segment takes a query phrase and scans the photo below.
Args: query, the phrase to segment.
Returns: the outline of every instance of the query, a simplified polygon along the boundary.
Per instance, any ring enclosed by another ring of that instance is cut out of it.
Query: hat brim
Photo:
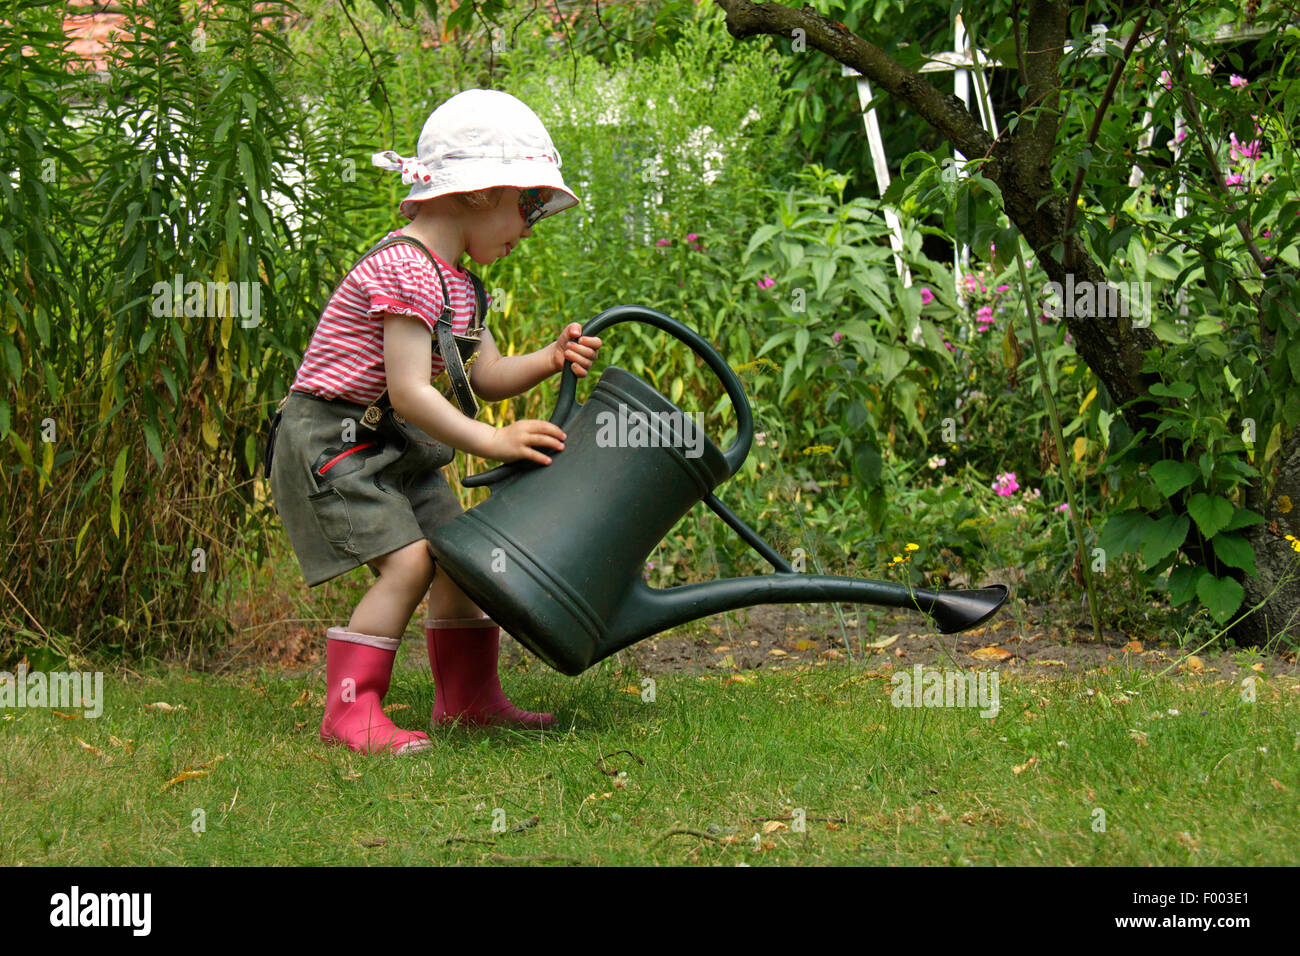
[[[413,183],[407,196],[399,205],[404,218],[412,221],[418,212],[416,204],[443,196],[501,187],[527,188],[548,187],[554,190],[552,198],[543,208],[539,221],[578,205],[580,200],[565,184],[558,168],[550,164],[533,161],[461,160],[440,169],[432,170],[430,180]]]

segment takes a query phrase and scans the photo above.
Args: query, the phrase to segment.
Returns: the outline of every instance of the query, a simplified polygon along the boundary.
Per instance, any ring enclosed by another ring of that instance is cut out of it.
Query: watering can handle
[[[624,305],[608,309],[591,319],[582,330],[582,336],[592,336],[609,327],[623,322],[636,321],[655,326],[683,342],[700,356],[718,376],[731,400],[737,416],[737,433],[734,442],[723,454],[728,466],[728,478],[736,473],[748,454],[753,441],[753,418],[751,408],[738,376],[717,351],[694,330],[663,313],[642,306]],[[549,422],[563,427],[575,410],[577,377],[567,359],[563,368],[560,394]],[[535,463],[524,458],[497,467],[483,473],[463,478],[461,484],[468,487],[487,485],[510,476]]]

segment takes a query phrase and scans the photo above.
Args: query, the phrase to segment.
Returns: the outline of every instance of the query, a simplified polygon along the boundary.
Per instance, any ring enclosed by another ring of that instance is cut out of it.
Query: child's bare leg
[[[380,575],[358,604],[349,622],[349,631],[395,638],[400,638],[434,577],[433,562],[426,543],[422,539],[370,562]]]
[[[480,617],[484,614],[440,566],[435,571],[432,584],[428,591],[429,600],[427,615],[427,620],[456,619]]]

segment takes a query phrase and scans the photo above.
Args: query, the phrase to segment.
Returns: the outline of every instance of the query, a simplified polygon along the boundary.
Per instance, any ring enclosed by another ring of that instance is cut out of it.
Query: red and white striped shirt
[[[409,314],[425,322],[432,336],[444,303],[437,271],[422,251],[408,244],[396,244],[369,257],[345,277],[326,304],[291,388],[324,397],[369,405],[387,389],[383,342],[383,313]],[[454,312],[453,331],[463,334],[469,327],[474,311],[474,289],[465,272],[456,270],[435,254],[443,273]],[[444,370],[444,363],[434,350],[430,375],[431,380]]]

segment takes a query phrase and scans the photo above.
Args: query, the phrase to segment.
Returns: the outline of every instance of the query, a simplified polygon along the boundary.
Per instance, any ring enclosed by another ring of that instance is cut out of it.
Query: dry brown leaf
[[[306,688],[302,693],[290,706],[295,708],[304,705],[310,702],[311,698],[311,690]]]
[[[74,736],[74,739],[79,746],[85,750],[98,756],[104,757],[104,754],[100,749],[90,745],[80,738]]]
[[[754,682],[756,678],[752,675],[732,675],[724,682],[724,686],[734,683],[741,683],[746,684]]]
[[[718,662],[720,667],[734,668],[737,666],[733,654],[728,654]]]
[[[167,782],[163,787],[164,791],[177,784],[188,780],[200,778],[209,775],[210,771],[206,770],[187,770]]]
[[[1202,673],[1205,669],[1204,661],[1196,655],[1190,655],[1184,662],[1182,666],[1184,670],[1194,673]]]
[[[1039,659],[1034,662],[1039,666],[1065,666],[1065,662],[1061,660],[1051,659]]]
[[[1270,778],[1270,783],[1273,788],[1281,792],[1285,792],[1290,788],[1288,788],[1275,778]]]
[[[170,712],[183,711],[189,709],[183,705],[173,705],[160,701],[155,703],[144,705],[149,709],[154,709],[165,712]]]
[[[826,822],[826,829],[833,831],[841,829],[840,824],[833,822]]]
[[[796,650],[804,651],[817,649],[818,645],[817,641],[813,640],[804,639],[795,642],[794,646]]]
[[[1132,653],[1141,653],[1143,650],[1143,644],[1138,640],[1131,640],[1121,648],[1121,652]]]
[[[77,714],[69,714],[63,713],[57,710],[51,710],[51,713],[61,718],[70,720],[77,719],[81,719],[81,715]]]
[[[733,649],[728,645],[721,645],[713,649],[713,653],[718,654],[725,653],[730,651]]]
[[[401,704],[394,704],[386,706],[384,709],[387,713],[391,713],[405,709],[409,709],[410,705],[403,703]]]
[[[1003,661],[1013,657],[1013,654],[1003,649],[996,646],[987,646],[969,652],[970,656],[978,660],[993,661]]]
[[[1144,732],[1143,732],[1132,729],[1129,732],[1130,737],[1142,746],[1148,746],[1148,735]]]
[[[899,635],[895,634],[884,637],[872,642],[867,642],[864,646],[869,648],[880,649],[886,648],[890,646],[899,639]]]
[[[1024,771],[1037,763],[1037,759],[1036,756],[1032,756],[1024,764],[1013,766],[1012,771],[1014,775],[1019,775]]]
[[[1264,664],[1261,662],[1257,662],[1252,664],[1250,669],[1259,673],[1264,673],[1265,671]]]
[[[789,656],[787,652],[779,648],[773,648],[768,651],[768,656],[779,657],[787,657]]]
[[[639,696],[641,693],[641,688],[631,685],[630,685],[619,690],[623,693],[635,694]]]
[[[769,834],[781,830],[788,829],[787,825],[783,822],[779,820],[772,820],[765,823],[762,829],[764,833],[768,833]]]

